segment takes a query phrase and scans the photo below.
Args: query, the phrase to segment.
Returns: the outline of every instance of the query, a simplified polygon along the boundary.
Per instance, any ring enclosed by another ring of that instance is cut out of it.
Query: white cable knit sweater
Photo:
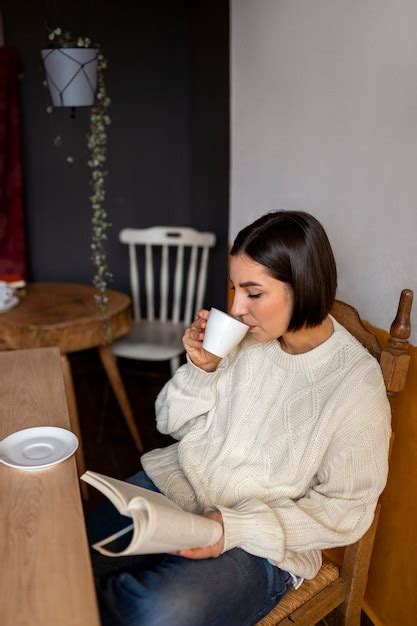
[[[158,430],[180,441],[164,449],[153,450],[141,457],[144,469],[161,491],[187,511],[201,512],[207,507],[217,508],[223,514],[225,534],[225,551],[238,546],[252,554],[266,558],[283,569],[306,578],[313,578],[321,564],[321,549],[355,542],[370,526],[378,497],[386,482],[388,447],[390,432],[390,409],[380,368],[376,360],[333,318],[334,332],[323,344],[304,354],[291,355],[283,351],[278,341],[257,344],[249,335],[232,354],[222,361],[215,373],[206,373],[189,362],[180,368],[159,394],[156,404]]]

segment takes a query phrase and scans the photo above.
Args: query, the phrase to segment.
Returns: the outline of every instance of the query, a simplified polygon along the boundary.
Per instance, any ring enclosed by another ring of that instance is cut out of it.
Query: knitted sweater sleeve
[[[355,406],[351,405],[341,427],[331,441],[318,472],[304,496],[296,500],[284,497],[266,502],[251,498],[240,502],[233,508],[218,506],[224,520],[225,536],[225,551],[238,546],[252,554],[266,558],[275,564],[291,569],[291,563],[299,560],[302,552],[308,560],[308,554],[317,559],[317,550],[353,543],[365,533],[372,521],[377,500],[386,483],[388,468],[388,449],[390,433],[390,408],[384,392],[380,388],[379,393],[371,393],[361,398]],[[359,412],[366,415],[367,419],[355,419]]]
[[[178,440],[193,428],[207,419],[207,414],[216,402],[216,382],[222,369],[227,366],[223,361],[214,372],[208,373],[194,365],[187,357],[187,363],[179,368],[175,374],[162,389],[157,398],[155,404],[157,428],[162,434],[168,434]]]

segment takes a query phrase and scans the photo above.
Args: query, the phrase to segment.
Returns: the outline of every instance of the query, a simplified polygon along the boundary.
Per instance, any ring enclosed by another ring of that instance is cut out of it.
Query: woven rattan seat
[[[258,623],[258,626],[273,626],[278,622],[284,619],[333,582],[339,578],[339,568],[334,564],[324,558],[322,566],[313,580],[305,580],[299,588],[290,590],[269,614]]]

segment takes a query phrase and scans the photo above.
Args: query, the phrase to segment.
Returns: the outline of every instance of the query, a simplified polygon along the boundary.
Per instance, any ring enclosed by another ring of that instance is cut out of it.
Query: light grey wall
[[[338,297],[355,304],[363,317],[378,327],[389,329],[401,289],[411,287],[417,294],[417,1],[410,0],[232,0],[231,31],[231,213],[229,239],[233,239],[240,228],[268,210],[298,208],[311,212],[322,222],[328,233],[335,251],[339,273]],[[417,301],[413,316],[413,344],[417,338]]]

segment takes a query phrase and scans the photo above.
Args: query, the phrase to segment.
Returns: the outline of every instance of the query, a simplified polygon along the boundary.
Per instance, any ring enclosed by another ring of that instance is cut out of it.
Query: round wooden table
[[[6,349],[21,349],[58,346],[60,350],[71,425],[80,442],[77,460],[80,473],[85,471],[85,467],[80,428],[71,371],[67,353],[92,348],[98,348],[102,364],[106,372],[132,436],[139,450],[143,451],[140,435],[121,379],[116,360],[109,346],[105,342],[103,328],[99,310],[95,299],[96,289],[92,286],[73,283],[32,283],[27,286],[23,293],[18,293],[20,301],[15,307],[7,311],[0,312],[0,346]],[[125,294],[114,291],[107,291],[108,299],[109,322],[113,340],[126,334],[131,330],[133,324],[130,298]]]

